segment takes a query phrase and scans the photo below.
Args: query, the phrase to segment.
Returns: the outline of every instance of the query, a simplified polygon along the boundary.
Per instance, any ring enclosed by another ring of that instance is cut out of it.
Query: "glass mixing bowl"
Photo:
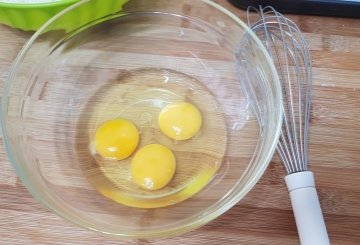
[[[4,141],[9,158],[19,176],[34,197],[54,212],[77,225],[122,238],[157,238],[180,234],[197,228],[216,218],[240,201],[251,189],[263,174],[273,154],[278,138],[281,122],[281,92],[276,72],[269,56],[260,42],[245,24],[233,14],[210,0],[195,1],[191,0],[170,1],[164,0],[130,0],[125,3],[121,12],[105,16],[80,25],[73,25],[62,28],[64,20],[76,10],[80,20],[88,14],[85,10],[93,0],[85,0],[73,5],[54,17],[35,33],[17,57],[4,88],[1,111]],[[155,192],[135,187],[128,172],[129,163],[100,158],[94,151],[92,142],[97,127],[105,120],[121,117],[133,122],[140,131],[140,147],[150,143],[159,143],[167,146],[173,151],[178,163],[175,177],[167,187]],[[202,114],[203,122],[200,132],[193,138],[181,142],[172,140],[158,130],[157,115],[164,106],[176,101],[186,101],[196,105]]]

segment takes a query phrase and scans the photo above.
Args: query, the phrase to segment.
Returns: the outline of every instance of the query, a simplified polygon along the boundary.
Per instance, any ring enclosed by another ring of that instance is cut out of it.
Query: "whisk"
[[[285,17],[269,6],[263,8],[260,6],[258,10],[253,8],[249,8],[247,13],[249,24],[251,28],[263,43],[271,56],[277,70],[282,87],[284,101],[283,108],[284,116],[282,130],[277,148],[277,151],[285,167],[287,174],[285,180],[290,196],[300,240],[302,245],[325,245],[330,244],[317,193],[315,187],[315,183],[313,174],[308,168],[308,159],[307,155],[308,147],[307,143],[310,113],[311,87],[311,65],[310,56],[306,42],[301,32],[294,22]],[[252,10],[256,11],[260,17],[257,21],[251,23],[250,19]]]

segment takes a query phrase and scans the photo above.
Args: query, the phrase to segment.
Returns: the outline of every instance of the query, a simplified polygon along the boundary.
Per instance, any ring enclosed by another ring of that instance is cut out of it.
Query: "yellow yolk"
[[[160,113],[158,121],[159,126],[162,132],[169,137],[176,140],[185,140],[190,138],[194,136],[198,132],[201,127],[202,123],[202,117],[200,111],[193,105],[189,103],[185,102],[178,102],[167,105]]]
[[[120,160],[124,159],[131,155],[138,145],[139,139],[138,131],[135,125],[127,120],[123,119],[114,119],[108,121],[104,123],[96,130],[94,142],[96,151],[104,158],[111,158],[115,159]]]
[[[174,175],[176,167],[176,160],[174,155],[170,149],[162,145],[158,144],[151,144],[145,146],[138,151],[133,158],[131,164],[131,174],[134,182],[139,186],[144,189],[151,190],[156,190],[160,189],[164,187],[170,182]]]

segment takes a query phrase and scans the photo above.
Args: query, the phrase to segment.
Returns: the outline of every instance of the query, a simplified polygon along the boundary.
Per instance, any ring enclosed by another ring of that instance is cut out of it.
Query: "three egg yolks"
[[[168,147],[158,144],[149,144],[137,151],[131,161],[131,174],[134,183],[144,189],[151,190],[157,190],[166,186],[174,176],[176,168],[176,160],[174,154]],[[139,134],[135,125],[129,121],[124,119],[113,119],[104,123],[96,130],[94,142],[97,153],[104,157],[118,160],[122,160],[128,157],[134,152],[138,145],[139,141]],[[167,136],[176,140],[185,140],[195,136],[201,127],[202,123],[202,119],[200,111],[192,104],[185,102],[176,102],[168,105],[161,110],[158,120],[158,124],[161,131]]]

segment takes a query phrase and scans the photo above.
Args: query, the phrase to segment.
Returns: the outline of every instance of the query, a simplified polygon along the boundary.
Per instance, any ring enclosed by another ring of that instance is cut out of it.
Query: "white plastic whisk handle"
[[[284,178],[289,192],[296,223],[301,245],[330,245],[330,243],[325,224],[317,193],[315,187],[314,174],[310,171],[303,172],[299,172],[288,175]]]

